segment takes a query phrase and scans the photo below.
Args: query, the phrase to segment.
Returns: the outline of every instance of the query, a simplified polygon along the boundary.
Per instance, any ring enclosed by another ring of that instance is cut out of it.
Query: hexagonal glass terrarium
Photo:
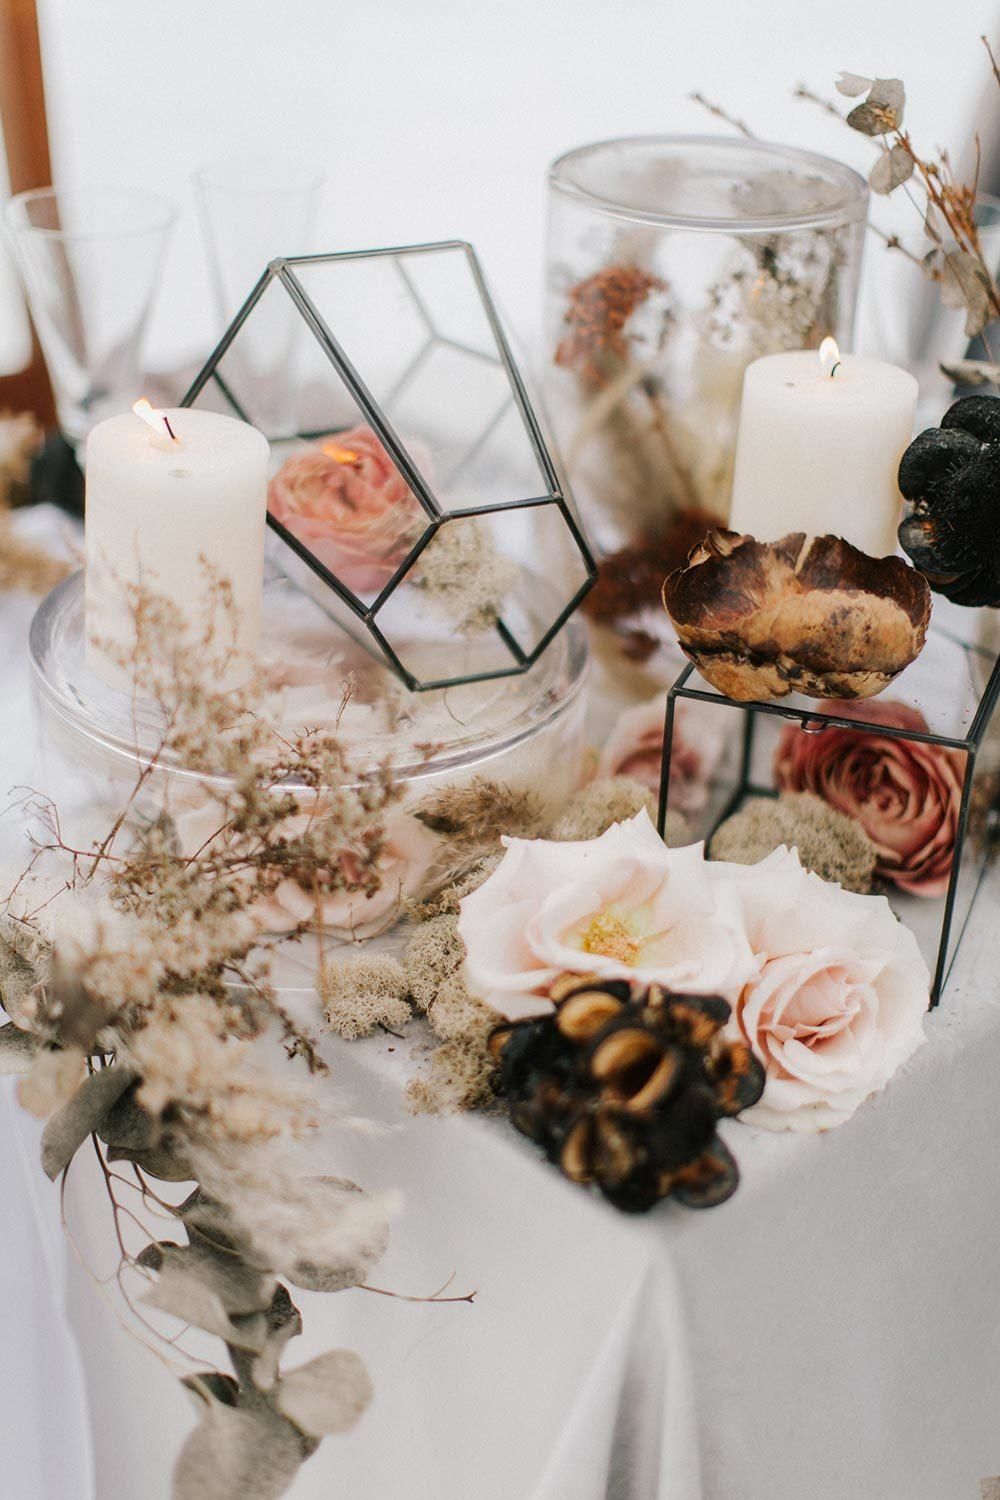
[[[233,414],[262,429],[273,447],[268,510],[275,561],[362,644],[382,655],[411,689],[422,690],[523,673],[534,663],[594,583],[594,562],[549,452],[471,245],[453,241],[391,249],[285,258],[271,262],[183,400]]]
[[[776,796],[782,788],[814,791],[864,824],[880,850],[875,880],[901,921],[914,932],[931,974],[931,1005],[941,998],[987,864],[996,851],[1000,817],[1000,729],[993,718],[1000,696],[1000,625],[996,611],[961,608],[935,597],[932,623],[923,651],[880,696],[852,704],[812,700],[795,693],[774,702],[734,702],[686,666],[667,693],[659,814],[660,833],[685,764],[684,716],[691,702],[709,705],[718,717],[718,742],[725,746],[703,807],[688,828],[689,837],[705,839],[709,851],[718,828],[751,799]],[[808,772],[788,780],[783,767]]]

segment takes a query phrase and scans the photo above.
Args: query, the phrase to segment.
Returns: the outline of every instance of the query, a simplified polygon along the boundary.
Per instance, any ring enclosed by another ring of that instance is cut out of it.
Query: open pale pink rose
[[[626,977],[676,990],[734,998],[759,969],[746,937],[736,889],[711,879],[701,845],[666,849],[645,812],[590,841],[563,843],[505,838],[506,854],[494,875],[462,901],[459,930],[467,951],[466,976],[471,991],[509,1021],[549,1013],[554,1007],[545,992],[560,972],[590,973],[606,978]]]
[[[754,867],[717,862],[709,866],[715,878],[740,891],[749,940],[760,962],[760,974],[744,986],[736,999],[731,1027],[745,1038],[765,1067],[767,1079],[763,1100],[747,1113],[747,1122],[772,1129],[823,1130],[844,1122],[871,1093],[881,1089],[924,1040],[922,1021],[929,998],[929,974],[913,934],[896,919],[884,897],[850,893],[803,870],[796,853],[782,846]]]
[[[348,587],[358,593],[377,591],[387,583],[416,542],[428,521],[426,515],[374,432],[365,426],[334,434],[286,461],[271,480],[268,497],[269,513],[309,547],[313,554]]]
[[[313,892],[291,878],[281,880],[269,895],[247,907],[247,913],[261,933],[277,935],[291,932],[305,922],[338,937],[364,939],[390,924],[404,899],[419,895],[439,848],[439,838],[411,814],[397,808],[386,815],[381,849],[376,865],[380,888],[368,895],[363,889]],[[182,851],[190,853],[210,847],[220,823],[217,805],[208,799],[174,816]],[[355,851],[346,846],[337,856],[337,872],[348,884],[362,880],[361,864]],[[309,828],[311,819],[306,812],[285,817],[277,831],[289,840],[300,836]]]
[[[965,769],[965,751],[881,734],[874,730],[827,727],[818,732],[805,731],[797,725],[785,726],[775,756],[775,779],[779,790],[811,792],[858,821],[878,849],[877,874],[907,892],[933,898],[945,894],[951,872]],[[927,733],[927,723],[917,710],[892,701],[838,702],[827,707],[841,717],[871,719],[887,726]]]
[[[669,807],[683,814],[696,814],[705,808],[712,777],[717,769],[725,743],[724,712],[693,700],[678,700],[675,707],[669,797]],[[596,773],[598,777],[627,776],[657,791],[660,783],[666,701],[666,695],[662,693],[622,711],[601,753]]]

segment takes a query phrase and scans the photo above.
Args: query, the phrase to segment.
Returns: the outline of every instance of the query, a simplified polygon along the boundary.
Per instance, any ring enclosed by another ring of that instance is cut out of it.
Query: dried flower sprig
[[[80,1149],[93,1149],[107,1192],[121,1259],[115,1278],[119,1316],[181,1378],[199,1406],[200,1420],[180,1455],[173,1480],[175,1500],[197,1500],[239,1492],[249,1500],[277,1500],[326,1434],[348,1430],[370,1400],[371,1384],[358,1356],[335,1350],[286,1373],[280,1366],[285,1346],[303,1327],[287,1286],[326,1291],[361,1285],[385,1247],[387,1205],[339,1179],[309,1177],[299,1144],[337,1117],[310,1074],[326,1071],[314,1039],[285,1012],[268,981],[268,944],[262,944],[252,908],[282,881],[295,880],[318,899],[330,887],[366,892],[377,888],[384,811],[397,796],[387,767],[361,776],[334,735],[284,735],[260,712],[260,684],[224,688],[232,655],[228,592],[220,579],[207,579],[220,611],[195,646],[173,604],[145,588],[129,592],[137,646],[127,664],[159,711],[160,734],[106,833],[87,847],[73,847],[63,834],[58,805],[34,796],[27,805],[41,818],[32,865],[8,892],[0,933],[0,1000],[13,1022],[0,1029],[0,1070],[20,1072],[21,1100],[46,1120],[41,1156],[48,1176],[63,1179]],[[181,1334],[162,1333],[162,1314],[223,1339],[233,1373],[207,1367]],[[306,1068],[285,1074],[260,1063],[263,1033],[277,1033]],[[171,793],[169,767],[179,762],[205,779],[197,799]],[[153,1214],[173,1221],[169,1235],[149,1229]],[[168,1184],[197,1184],[181,1203]]]

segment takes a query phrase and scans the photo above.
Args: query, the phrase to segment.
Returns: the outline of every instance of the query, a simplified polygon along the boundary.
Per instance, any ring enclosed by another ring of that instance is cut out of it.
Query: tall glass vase
[[[663,579],[714,522],[727,519],[743,372],[752,359],[771,352],[815,346],[828,334],[850,349],[867,209],[867,186],[848,166],[795,149],[722,137],[638,137],[580,147],[557,160],[550,171],[545,397],[551,425],[570,484],[601,558],[601,579],[587,602],[600,654],[613,665],[608,684],[625,700],[647,696],[673,679],[679,665],[659,595]]]

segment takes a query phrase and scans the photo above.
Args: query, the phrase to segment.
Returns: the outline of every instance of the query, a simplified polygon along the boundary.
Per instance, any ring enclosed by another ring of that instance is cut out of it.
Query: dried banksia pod
[[[943,417],[940,427],[922,432],[903,454],[899,470],[899,489],[914,509],[899,527],[899,540],[904,550],[936,592],[963,606],[1000,606],[1000,398],[971,395],[956,402]]]
[[[867,698],[883,690],[922,650],[930,614],[930,592],[924,576],[897,557],[873,558],[834,535],[811,538],[796,532],[770,544],[727,530],[714,530],[691,552],[687,565],[668,576],[662,596],[681,645],[702,676],[726,696],[737,701],[772,700],[796,691],[811,696],[851,699]]]
[[[492,1034],[489,1047],[497,1066],[494,1088],[505,1100],[514,1126],[538,1143],[571,1181],[595,1185],[617,1208],[640,1213],[668,1194],[691,1207],[711,1207],[729,1197],[739,1183],[736,1162],[717,1134],[717,1121],[757,1102],[764,1088],[764,1071],[748,1046],[722,1034],[731,1009],[720,997],[685,996],[623,980],[607,981],[565,974],[549,990],[556,1009],[551,1016],[499,1026]]]

